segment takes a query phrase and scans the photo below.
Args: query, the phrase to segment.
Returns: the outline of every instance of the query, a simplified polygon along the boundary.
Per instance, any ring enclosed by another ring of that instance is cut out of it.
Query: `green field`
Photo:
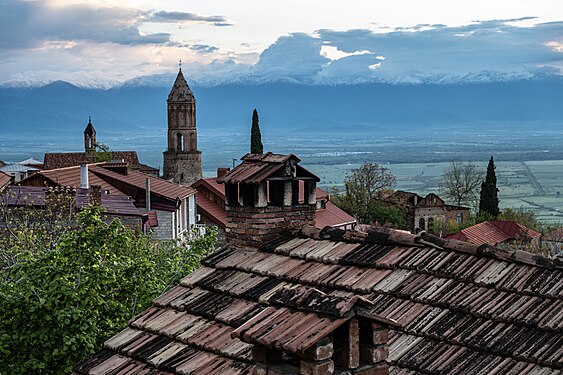
[[[521,208],[530,209],[536,212],[540,220],[550,223],[563,223],[563,160],[552,160],[548,161],[502,162],[495,162],[501,207]],[[397,177],[397,189],[415,192],[422,195],[432,192],[439,193],[439,187],[442,173],[449,163],[411,163],[407,164],[389,164],[385,166]],[[338,164],[334,165],[310,164],[303,162],[305,166],[321,178],[321,187],[327,189],[334,187],[342,189],[344,176],[353,168],[357,168],[361,164]],[[479,166],[485,169],[487,163],[480,163]]]

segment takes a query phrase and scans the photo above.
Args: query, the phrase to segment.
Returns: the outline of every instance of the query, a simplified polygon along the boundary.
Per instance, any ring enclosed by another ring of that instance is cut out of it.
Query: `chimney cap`
[[[244,161],[224,176],[217,179],[217,183],[236,184],[240,183],[257,185],[270,178],[275,177],[281,177],[287,179],[292,179],[296,177],[299,179],[311,179],[319,183],[321,179],[306,169],[298,165],[300,159],[296,156],[292,154],[285,155],[269,153],[263,154],[247,154],[240,159]],[[290,171],[281,170],[288,167]]]

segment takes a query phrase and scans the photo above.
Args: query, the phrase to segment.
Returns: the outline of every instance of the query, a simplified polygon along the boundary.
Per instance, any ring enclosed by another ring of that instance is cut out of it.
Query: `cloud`
[[[325,29],[317,31],[314,35],[294,34],[280,38],[261,54],[260,60],[252,70],[255,75],[269,75],[277,79],[299,80],[303,82],[329,83],[387,82],[420,83],[427,82],[444,83],[531,78],[547,74],[563,75],[563,57],[561,47],[563,40],[563,22],[540,23],[532,27],[519,27],[510,23],[533,19],[533,16],[514,19],[482,21],[463,26],[451,27],[440,25],[423,24],[382,33],[362,29],[343,31]],[[323,54],[332,58],[326,59]]]
[[[171,34],[166,32],[144,33],[140,30],[145,22],[178,23],[194,22],[220,26],[233,24],[222,16],[205,16],[185,12],[145,11],[129,8],[76,4],[53,6],[44,1],[2,0],[0,4],[0,49],[13,49],[36,48],[49,41],[85,41],[103,43],[107,42],[124,45],[136,45],[157,44],[161,45],[174,44],[171,40]]]
[[[205,44],[195,44],[189,47],[189,48],[194,51],[201,53],[205,53],[206,54],[215,52],[219,50],[219,48]]]
[[[222,16],[204,16],[193,13],[185,12],[174,11],[170,12],[164,11],[157,11],[155,12],[149,12],[145,18],[146,22],[203,22],[212,24],[215,26],[231,26],[234,24]]]

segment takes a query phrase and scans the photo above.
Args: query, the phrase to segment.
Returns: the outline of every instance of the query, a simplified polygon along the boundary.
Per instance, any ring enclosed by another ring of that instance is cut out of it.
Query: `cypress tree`
[[[481,187],[479,209],[479,215],[488,216],[494,218],[498,217],[500,212],[499,209],[498,189],[496,185],[497,181],[495,171],[496,167],[495,167],[492,155],[488,164],[486,176],[484,181],[482,182]]]
[[[254,109],[252,117],[251,140],[250,153],[255,154],[263,154],[263,145],[261,139],[261,131],[260,133],[258,114],[256,109]]]

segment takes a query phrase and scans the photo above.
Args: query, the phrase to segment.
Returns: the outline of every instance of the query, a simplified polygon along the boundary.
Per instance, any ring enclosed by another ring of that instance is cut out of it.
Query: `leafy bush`
[[[102,220],[102,208],[91,207],[77,214],[77,227],[62,234],[54,248],[47,251],[38,251],[22,246],[0,249],[0,253],[6,253],[15,261],[0,270],[0,373],[19,374],[39,373],[44,374],[61,374],[70,372],[74,364],[101,347],[103,341],[124,327],[129,319],[149,305],[150,301],[198,266],[202,256],[213,249],[216,233],[210,233],[184,247],[180,242],[157,243],[124,227],[118,219],[108,222]]]

